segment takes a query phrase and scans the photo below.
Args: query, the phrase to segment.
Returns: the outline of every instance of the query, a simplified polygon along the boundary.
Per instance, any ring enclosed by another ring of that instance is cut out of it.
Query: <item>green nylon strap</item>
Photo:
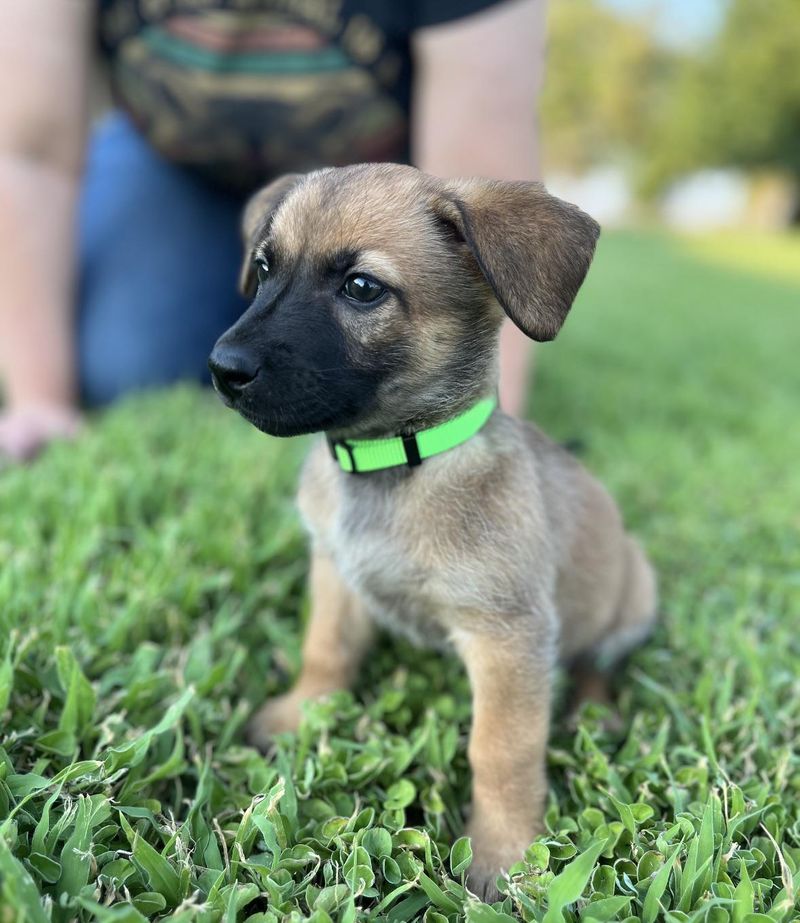
[[[425,459],[448,450],[465,442],[477,433],[488,420],[497,405],[496,397],[489,397],[481,400],[459,416],[430,428],[410,435],[376,439],[328,440],[335,459],[345,472],[365,473],[402,465],[416,466]]]

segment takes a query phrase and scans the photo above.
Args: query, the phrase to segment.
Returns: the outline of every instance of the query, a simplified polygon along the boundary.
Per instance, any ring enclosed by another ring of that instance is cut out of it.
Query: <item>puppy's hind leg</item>
[[[626,559],[625,575],[615,620],[610,629],[597,648],[597,658],[600,663],[612,666],[646,640],[652,632],[655,625],[657,613],[657,591],[655,574],[639,543],[630,536],[625,536],[625,546]]]
[[[655,574],[640,545],[631,536],[625,536],[623,547],[625,559],[621,592],[613,622],[595,646],[576,657],[570,666],[574,682],[573,707],[577,709],[583,701],[610,703],[609,681],[613,668],[630,653],[647,639],[654,629],[657,615],[657,590]]]
[[[261,749],[266,749],[273,734],[285,731],[295,731],[300,724],[303,702],[351,686],[355,680],[360,664],[372,638],[372,625],[361,602],[345,585],[329,557],[315,552],[312,558],[310,583],[311,599],[311,615],[303,645],[301,671],[291,691],[266,702],[250,721],[247,734],[249,741]]]

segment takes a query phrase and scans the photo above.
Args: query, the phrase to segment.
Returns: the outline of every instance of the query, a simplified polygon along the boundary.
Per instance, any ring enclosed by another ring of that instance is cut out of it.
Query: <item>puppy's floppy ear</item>
[[[252,195],[246,204],[241,221],[241,228],[245,251],[244,259],[239,276],[239,287],[241,294],[249,298],[253,297],[257,288],[256,279],[256,271],[252,260],[253,250],[259,238],[267,228],[274,213],[291,190],[302,178],[302,174],[291,173],[283,175]]]
[[[541,341],[552,340],[561,327],[589,268],[600,229],[595,221],[575,206],[551,196],[540,183],[498,181],[475,179],[442,183],[434,200],[434,211],[455,228],[467,244],[502,308],[517,326],[531,338]]]

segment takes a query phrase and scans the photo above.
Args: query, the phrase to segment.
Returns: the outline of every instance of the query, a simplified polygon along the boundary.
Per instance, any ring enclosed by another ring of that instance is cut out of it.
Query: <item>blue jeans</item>
[[[247,306],[235,289],[242,253],[238,223],[244,199],[218,190],[192,174],[164,160],[141,138],[126,116],[115,112],[98,125],[91,138],[79,212],[79,265],[77,349],[82,400],[89,405],[103,405],[129,391],[164,385],[180,380],[208,381],[207,359],[215,341]]]

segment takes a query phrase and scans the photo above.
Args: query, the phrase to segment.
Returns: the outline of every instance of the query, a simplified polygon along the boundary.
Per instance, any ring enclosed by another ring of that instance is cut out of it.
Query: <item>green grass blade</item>
[[[655,923],[662,908],[660,902],[665,891],[676,859],[683,846],[679,844],[668,857],[659,871],[653,878],[649,886],[643,903],[642,914],[642,923]]]
[[[596,861],[606,846],[606,840],[593,842],[588,848],[569,863],[551,882],[547,891],[547,899],[548,907],[543,923],[563,923],[564,919],[563,909],[578,900],[587,884],[594,868]]]
[[[51,923],[42,906],[38,890],[31,876],[21,863],[12,854],[4,838],[0,834],[0,906],[0,914],[3,907],[12,908],[20,915],[14,923]]]

